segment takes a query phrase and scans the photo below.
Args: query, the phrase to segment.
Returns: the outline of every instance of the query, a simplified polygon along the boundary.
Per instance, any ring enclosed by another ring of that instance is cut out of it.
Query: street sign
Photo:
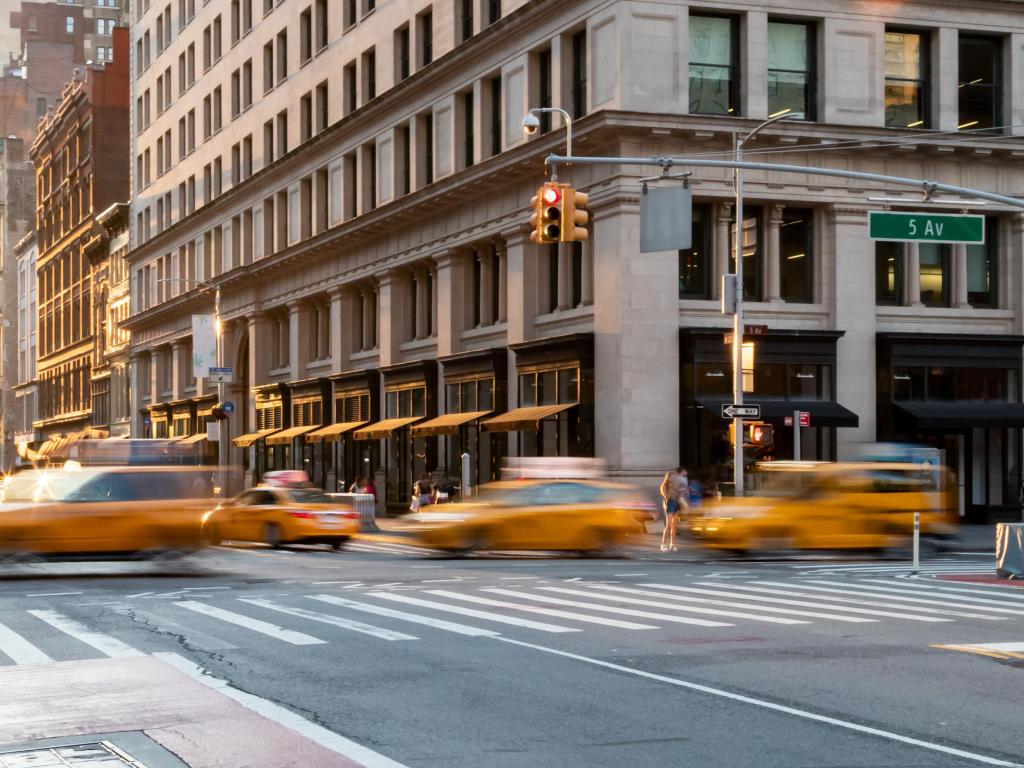
[[[210,366],[208,370],[209,374],[209,380],[211,384],[220,383],[230,384],[233,383],[233,368],[229,367],[214,367]]]
[[[918,212],[869,211],[869,237],[874,240],[910,242],[955,243],[980,244],[985,243],[984,215],[965,215]]]
[[[234,403],[229,401],[223,403],[222,408],[225,414],[230,414],[234,412],[235,408]]]
[[[745,336],[754,336],[767,335],[769,329],[767,325],[753,325],[745,324],[743,332]]]
[[[799,426],[802,428],[810,427],[810,413],[802,411],[799,414]]]
[[[761,419],[761,408],[759,404],[744,405],[723,403],[721,407],[721,418],[726,419],[740,418],[747,419]]]
[[[216,443],[220,441],[220,423],[216,421],[209,421],[207,424],[207,440],[211,443]]]
[[[692,245],[692,190],[687,186],[649,187],[645,183],[640,200],[640,253],[686,250]]]

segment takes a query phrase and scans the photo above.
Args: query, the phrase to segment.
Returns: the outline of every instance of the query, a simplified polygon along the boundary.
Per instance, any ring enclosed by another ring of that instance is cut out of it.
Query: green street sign
[[[985,242],[984,215],[963,215],[917,212],[869,211],[869,237],[874,240],[915,242],[982,244]]]

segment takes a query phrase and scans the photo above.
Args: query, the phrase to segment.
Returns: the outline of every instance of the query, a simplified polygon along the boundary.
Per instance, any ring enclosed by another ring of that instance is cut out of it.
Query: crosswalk
[[[805,575],[824,574],[836,575],[909,574],[913,568],[910,562],[883,561],[863,563],[837,563],[793,564],[788,567]],[[921,563],[917,572],[921,575],[931,576],[954,575],[994,575],[995,570],[991,556],[984,558],[973,558],[969,560],[950,558],[930,559]]]
[[[181,641],[187,647],[210,651],[239,648],[327,646],[333,643],[369,642],[416,643],[452,633],[472,638],[491,638],[510,633],[570,636],[592,632],[634,633],[681,632],[713,637],[715,630],[734,627],[806,628],[812,626],[857,626],[869,631],[882,623],[934,627],[959,622],[1002,633],[987,640],[1011,643],[1024,640],[1024,590],[883,577],[845,580],[822,578],[721,580],[710,577],[675,584],[644,580],[633,582],[546,580],[484,585],[422,585],[415,591],[392,591],[369,585],[358,591],[276,593],[272,595],[216,593],[146,604],[145,610],[124,602],[92,609],[36,607],[0,612],[0,666],[45,663],[95,655],[124,658],[161,650]],[[60,636],[60,642],[46,636],[47,631]]]

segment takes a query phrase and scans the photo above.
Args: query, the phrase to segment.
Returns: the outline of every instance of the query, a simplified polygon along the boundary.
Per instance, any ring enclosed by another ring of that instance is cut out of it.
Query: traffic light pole
[[[742,351],[744,325],[743,310],[743,245],[744,229],[742,176],[741,169],[738,165],[734,169],[735,215],[734,265],[735,275],[735,299],[733,323],[733,404],[743,405],[743,384]],[[733,421],[734,495],[743,496],[745,463],[744,452],[744,420],[742,416],[736,416]],[[742,158],[742,146],[744,141],[734,132],[734,158],[738,164]]]

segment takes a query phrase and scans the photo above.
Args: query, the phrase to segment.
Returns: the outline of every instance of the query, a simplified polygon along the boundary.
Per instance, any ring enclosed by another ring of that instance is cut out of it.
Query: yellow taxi
[[[289,544],[327,544],[337,550],[359,530],[359,514],[349,506],[329,496],[319,489],[286,485],[267,486],[248,489],[232,499],[223,502],[205,516],[203,525],[207,541],[213,545],[220,545],[223,541],[260,542],[276,548]]]
[[[640,532],[651,505],[645,504],[632,487],[608,482],[550,479],[498,482],[483,486],[470,502],[432,506],[417,516],[420,527],[416,535],[419,544],[430,548],[454,552],[486,550],[601,551],[625,542],[634,534]]]
[[[920,512],[920,534],[925,541],[947,538],[955,534],[957,519],[957,501],[952,473],[945,467],[925,464],[899,463],[767,462],[760,464],[752,479],[754,489],[742,498],[727,498],[707,504],[689,518],[690,531],[708,548],[741,552],[786,549],[828,550],[849,549],[882,549],[905,546],[912,535],[914,512]]]
[[[0,560],[18,560],[27,556],[41,556],[49,558],[88,557],[102,558],[180,556],[204,547],[201,521],[212,496],[211,478],[213,469],[198,467],[162,466],[80,467],[69,461],[63,469],[22,471],[6,477],[0,490]]]

